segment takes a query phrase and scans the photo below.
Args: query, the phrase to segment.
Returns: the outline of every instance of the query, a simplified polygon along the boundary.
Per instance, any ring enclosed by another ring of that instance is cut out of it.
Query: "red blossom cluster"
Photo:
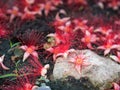
[[[23,56],[23,62],[27,59],[33,58],[32,59],[31,61],[30,59],[31,66],[32,64],[35,69],[36,73],[34,72],[34,75],[37,75],[35,74],[45,76],[46,72],[47,74],[47,69],[50,67],[48,65],[44,67],[42,65],[39,61],[39,58],[37,50],[43,49],[42,48],[42,43],[40,42],[41,40],[42,34],[34,30],[30,31],[32,32],[27,32],[21,35],[23,36],[19,37],[19,39],[22,43],[22,44],[19,48],[23,50],[25,52]]]
[[[67,4],[69,5],[74,4],[83,5],[87,5],[87,0],[67,0],[67,2],[64,2],[64,0],[42,0],[44,1],[40,0],[22,0],[18,2],[16,1],[15,1],[11,4],[9,5],[12,7],[7,7],[7,4],[6,6],[3,11],[4,13],[0,13],[2,14],[1,15],[5,13],[7,14],[9,14],[9,21],[11,22],[17,17],[21,18],[21,20],[28,19],[35,19],[36,14],[37,15],[40,15],[41,16],[45,14],[47,17],[49,13],[49,12],[53,11],[58,10],[57,6],[64,4],[68,3]],[[16,4],[13,6],[11,5]],[[1,9],[0,11],[2,11]]]
[[[15,21],[16,18],[22,22],[30,20],[35,20],[37,15],[41,17],[43,16],[48,17],[51,11],[55,11],[54,14],[56,11],[56,16],[53,15],[54,18],[52,22],[46,24],[50,25],[49,26],[54,28],[54,33],[49,33],[47,36],[46,34],[47,42],[43,43],[41,38],[42,36],[41,32],[34,30],[34,29],[30,31],[26,29],[26,32],[22,33],[22,35],[17,37],[17,38],[20,43],[18,50],[23,50],[23,56],[22,60],[29,63],[31,67],[27,66],[23,66],[19,73],[24,75],[23,79],[21,79],[18,74],[17,80],[18,78],[17,87],[13,85],[14,89],[11,90],[31,90],[32,90],[32,86],[33,88],[35,82],[31,82],[28,80],[32,77],[37,78],[38,76],[42,76],[46,77],[47,71],[49,67],[49,64],[43,65],[41,63],[39,59],[40,59],[38,51],[43,50],[42,54],[45,50],[53,54],[53,58],[54,62],[58,57],[62,57],[67,58],[72,52],[76,54],[70,58],[69,58],[69,62],[74,64],[75,68],[78,72],[80,75],[83,65],[84,67],[90,65],[83,53],[79,54],[76,53],[75,49],[90,49],[96,51],[102,51],[103,56],[108,56],[117,62],[120,63],[120,39],[119,34],[120,36],[119,27],[117,30],[113,27],[115,24],[119,26],[120,24],[120,20],[114,20],[114,22],[113,23],[103,24],[96,25],[96,22],[90,20],[85,18],[84,16],[77,17],[68,16],[66,11],[63,9],[59,9],[58,5],[65,5],[69,6],[73,4],[82,5],[89,5],[88,0],[66,0],[68,1],[60,0],[20,0],[19,2],[17,1],[14,2],[15,5],[11,7],[6,7],[5,9],[0,7],[0,38],[3,38],[11,34],[11,29],[6,26],[12,27],[11,26]],[[108,8],[111,8],[115,10],[119,10],[120,4],[120,0],[99,0],[98,4],[102,9],[106,4]],[[1,67],[5,70],[9,70],[10,68],[5,65],[4,64],[4,56],[6,55],[1,55],[0,60],[0,67]],[[119,90],[119,86],[115,83],[113,83],[115,90]],[[26,75],[26,73],[30,73],[30,77]],[[9,89],[5,89],[5,90],[9,90],[13,87],[9,87]],[[82,48],[77,48],[82,46],[83,44]],[[62,14],[64,17],[60,16]],[[73,47],[78,46],[75,48]]]
[[[56,6],[58,6],[58,5],[63,3],[62,0],[43,0],[45,1],[37,0],[22,0],[19,2],[14,3],[16,4],[16,5],[9,9],[7,9],[6,13],[10,15],[10,22],[12,22],[15,17],[20,17],[22,20],[27,19],[35,19],[35,15],[40,15],[40,16],[44,14],[42,12],[44,11],[44,13],[46,16],[50,13],[49,12],[57,9]]]
[[[114,10],[118,10],[120,6],[120,0],[99,0],[99,2],[97,1],[99,6],[103,9],[103,8],[107,6],[108,8],[112,8]]]
[[[67,0],[67,3],[70,4],[76,4],[87,5],[87,0]]]
[[[97,26],[97,27],[93,25],[89,25],[89,20],[76,19],[72,19],[69,17],[65,17],[60,19],[60,17],[58,18],[56,18],[52,25],[53,25],[55,29],[55,33],[52,33],[47,35],[48,39],[48,43],[46,45],[45,43],[46,47],[45,49],[50,52],[53,53],[53,58],[55,61],[57,57],[62,56],[66,57],[69,52],[71,52],[71,47],[74,46],[74,42],[73,44],[72,41],[75,41],[76,37],[74,37],[77,31],[80,30],[83,34],[83,36],[82,37],[78,37],[79,41],[78,43],[81,42],[82,44],[83,42],[86,47],[86,48],[94,50],[101,50],[103,51],[103,55],[110,55],[110,57],[114,60],[118,62],[120,62],[120,57],[119,53],[120,47],[120,43],[118,42],[116,42],[120,40],[120,39],[117,34],[120,32],[115,32],[115,31],[111,26],[105,25]],[[114,55],[111,54],[116,54],[116,56]],[[95,44],[95,48],[94,46]],[[81,64],[83,64],[82,62]]]

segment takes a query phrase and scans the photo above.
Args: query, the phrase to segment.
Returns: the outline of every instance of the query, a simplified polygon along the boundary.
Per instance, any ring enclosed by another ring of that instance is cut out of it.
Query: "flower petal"
[[[27,49],[27,46],[25,45],[19,47],[22,49],[25,50]]]
[[[115,49],[120,49],[120,45],[112,45],[111,47],[112,49],[117,48]]]
[[[30,53],[26,52],[25,51],[23,58],[23,62],[29,57]]]
[[[53,59],[55,62],[56,58],[56,55],[54,53],[53,55]]]
[[[10,22],[12,22],[15,17],[15,15],[13,13],[10,17]]]
[[[93,49],[94,49],[91,44],[92,43],[88,43],[87,46],[88,48]]]
[[[120,87],[117,83],[113,83],[114,89],[115,90],[120,90]]]
[[[2,55],[0,58],[0,63],[3,62],[5,55]]]
[[[29,4],[33,4],[35,1],[36,0],[24,0]]]
[[[34,51],[30,54],[32,55],[36,58],[38,58],[38,53],[35,51]]]
[[[102,50],[107,49],[103,46],[100,46],[96,48],[99,49],[104,49]]]
[[[50,67],[49,63],[48,65],[47,63],[44,67],[44,68],[49,69]]]
[[[8,66],[7,68],[3,63],[0,63],[2,68],[5,70],[9,70]]]
[[[106,49],[104,52],[104,55],[107,55],[110,51],[110,49]]]
[[[86,33],[85,31],[86,36],[90,36],[92,34],[90,32],[86,30]]]
[[[56,54],[54,59],[56,60],[58,56],[59,58],[60,56],[63,57],[64,55],[64,53],[58,53],[57,56]]]
[[[82,69],[80,65],[76,65],[75,67],[79,74],[81,74],[81,71]]]
[[[59,26],[58,29],[63,30],[64,30],[65,26]]]
[[[47,69],[43,67],[41,71],[41,76],[45,76],[46,72],[47,74]]]
[[[45,50],[48,51],[52,53],[54,52],[54,49],[51,47]]]
[[[70,58],[69,61],[70,62],[74,63],[76,61],[75,58]]]

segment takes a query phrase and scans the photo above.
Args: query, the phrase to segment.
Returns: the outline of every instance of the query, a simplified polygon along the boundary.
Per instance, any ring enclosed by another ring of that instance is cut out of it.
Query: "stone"
[[[69,58],[71,57],[73,53],[70,54],[66,59],[62,57],[57,58],[55,64],[53,71],[53,76],[55,80],[58,79],[63,79],[69,76],[71,76],[75,78],[75,79],[79,79],[83,77],[87,77],[94,86],[99,87],[100,90],[103,90],[111,86],[113,81],[115,81],[119,79],[120,79],[120,65],[109,58],[97,55],[96,53],[90,50],[76,50],[76,53],[79,54],[83,53],[86,58],[86,60],[91,64],[87,66],[82,68],[81,73],[80,75],[76,69],[75,70],[74,63],[69,63]]]
[[[52,89],[48,86],[42,86],[37,90],[50,90]]]
[[[50,90],[52,89],[48,86],[43,86],[37,87],[39,86],[35,86],[31,89],[34,90]]]

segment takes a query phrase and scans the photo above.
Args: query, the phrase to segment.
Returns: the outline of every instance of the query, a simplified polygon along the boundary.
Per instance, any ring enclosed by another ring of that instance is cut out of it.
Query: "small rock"
[[[110,89],[111,82],[118,80],[120,77],[120,65],[117,63],[108,58],[97,55],[97,54],[90,50],[76,50],[77,54],[83,53],[88,61],[88,62],[92,64],[90,65],[82,68],[81,75],[78,73],[74,66],[74,63],[70,63],[68,59],[70,58],[66,58],[66,59],[62,57],[59,57],[56,61],[53,72],[53,75],[54,79],[59,79],[63,78],[63,79],[69,76],[71,76],[75,78],[76,79],[80,79],[82,77],[87,77],[94,86],[99,87],[100,90],[103,90],[109,87]],[[68,57],[70,57],[69,55]]]
[[[39,86],[35,86],[31,89],[34,90],[50,90],[52,89],[48,86],[44,86],[38,87]]]
[[[48,86],[42,86],[37,90],[50,90],[52,89]]]

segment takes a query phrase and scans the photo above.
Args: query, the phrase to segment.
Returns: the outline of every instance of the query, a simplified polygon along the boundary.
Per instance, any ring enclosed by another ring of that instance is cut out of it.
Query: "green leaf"
[[[17,67],[20,62],[20,60],[19,60],[15,63],[16,65]]]
[[[12,48],[19,45],[21,43],[19,42],[14,43],[10,40],[9,39],[10,45],[11,49]]]
[[[11,73],[11,74],[0,75],[0,78],[4,78],[11,77],[21,77],[25,75],[29,75],[31,73],[22,74],[20,75]]]
[[[12,44],[11,47],[12,48],[19,45],[21,43],[19,42]]]
[[[10,47],[12,47],[12,42],[10,40]]]
[[[11,74],[13,73],[10,74],[0,75],[0,78],[4,78],[11,77],[16,77],[18,75],[16,74]]]

